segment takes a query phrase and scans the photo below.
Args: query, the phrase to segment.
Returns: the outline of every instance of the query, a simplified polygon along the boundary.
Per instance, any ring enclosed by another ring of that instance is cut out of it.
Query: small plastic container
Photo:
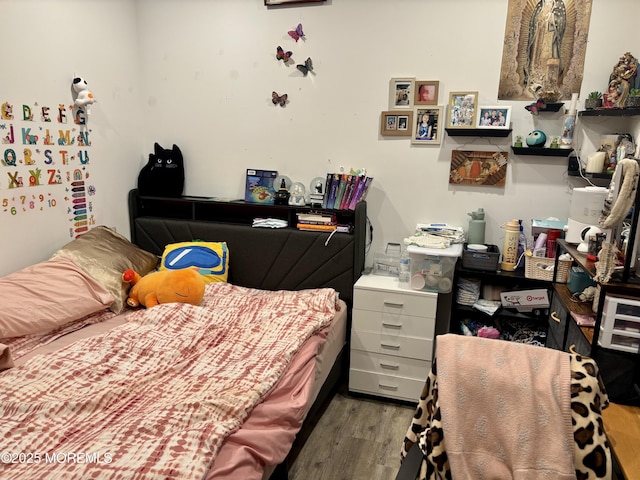
[[[411,285],[413,289],[432,291],[440,293],[448,293],[452,290],[455,267],[458,257],[462,255],[463,244],[454,244],[445,249],[439,249],[419,247],[411,245],[406,247],[411,259]]]

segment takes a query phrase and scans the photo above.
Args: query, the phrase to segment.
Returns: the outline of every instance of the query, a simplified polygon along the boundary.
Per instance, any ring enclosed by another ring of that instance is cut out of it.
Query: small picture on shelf
[[[478,104],[478,92],[472,91],[466,92],[450,92],[448,111],[447,128],[475,128],[476,122],[476,115]]]
[[[511,106],[480,106],[478,109],[478,117],[476,125],[476,128],[480,128],[485,129],[485,128],[498,129],[508,129],[510,126],[510,122]]]

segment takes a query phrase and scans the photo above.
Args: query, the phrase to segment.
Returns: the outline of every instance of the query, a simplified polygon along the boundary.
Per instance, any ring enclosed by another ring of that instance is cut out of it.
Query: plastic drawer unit
[[[601,346],[612,349],[632,353],[640,353],[640,301],[624,297],[608,295],[605,298],[600,329],[598,344]]]

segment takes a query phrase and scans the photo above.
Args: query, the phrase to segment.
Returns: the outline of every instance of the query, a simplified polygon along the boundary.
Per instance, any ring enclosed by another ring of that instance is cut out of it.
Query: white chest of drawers
[[[437,293],[433,292],[408,290],[399,288],[397,277],[362,275],[354,286],[353,320],[351,334],[349,385],[350,391],[409,401],[416,402],[421,392],[430,369],[433,350],[437,302]]]

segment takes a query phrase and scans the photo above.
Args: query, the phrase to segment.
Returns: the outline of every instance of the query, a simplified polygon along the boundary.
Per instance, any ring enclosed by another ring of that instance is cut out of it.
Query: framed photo
[[[438,105],[438,95],[439,81],[421,81],[415,80],[415,90],[414,105]]]
[[[476,124],[476,116],[478,97],[478,92],[469,91],[467,92],[450,92],[448,111],[447,128],[475,128]]]
[[[384,136],[411,136],[411,127],[413,123],[413,111],[401,112],[397,111],[383,111],[381,114],[381,119],[380,134]]]
[[[327,0],[264,0],[264,5],[267,6],[281,5],[290,4],[317,3],[318,3],[326,1]]]
[[[442,106],[426,106],[424,107],[416,107],[414,110],[414,117],[411,144],[440,144],[442,135],[442,122],[444,118]]]
[[[476,128],[507,129],[510,127],[511,106],[479,106],[478,111]]]
[[[390,88],[389,109],[412,109],[413,107],[415,78],[411,77],[405,78],[392,78],[390,82]]]

